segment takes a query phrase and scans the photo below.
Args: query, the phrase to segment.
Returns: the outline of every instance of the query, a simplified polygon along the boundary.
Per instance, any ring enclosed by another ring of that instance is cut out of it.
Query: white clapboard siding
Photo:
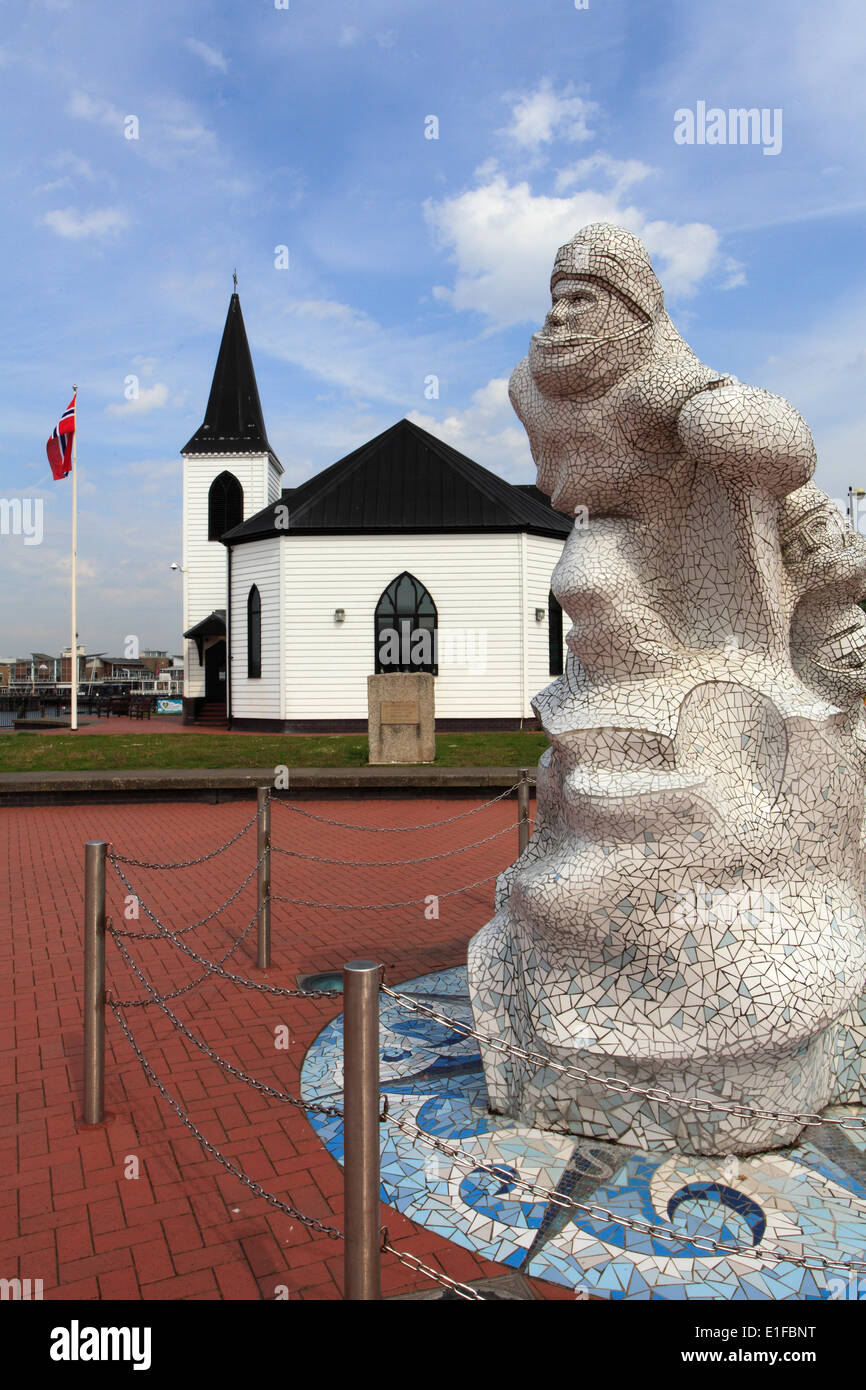
[[[552,572],[560,557],[564,542],[559,539],[527,534],[527,564],[528,582],[527,586],[530,614],[528,652],[528,680],[530,699],[555,679],[549,672],[549,637],[548,604]],[[535,609],[543,609],[543,620],[539,624],[535,619]],[[564,614],[564,635],[571,624]]]
[[[522,613],[526,598],[546,610],[549,575],[561,547],[559,540],[546,542],[550,563],[545,577],[545,552],[528,544],[521,553],[521,533],[408,534],[398,535],[295,536],[282,542],[285,719],[365,719],[367,711],[367,676],[374,671],[374,609],[384,589],[401,572],[408,569],[429,590],[438,610],[440,657],[435,699],[437,718],[531,718],[528,700],[546,680],[546,614],[543,639],[534,632],[534,612]],[[532,673],[524,673],[524,639],[533,659]],[[338,607],[346,611],[345,621],[338,625],[333,616]]]
[[[233,547],[231,580],[232,590],[231,617],[231,714],[236,719],[282,719],[281,652],[282,632],[280,594],[280,541],[277,537]],[[252,584],[257,585],[261,598],[261,678],[248,678],[247,603]]]
[[[224,471],[229,471],[238,479],[243,490],[243,519],[248,520],[279,494],[279,473],[268,455],[189,455],[184,457],[183,476],[183,631],[187,630],[215,610],[227,607],[227,568],[225,548],[219,541],[208,541],[208,492],[213,479]],[[204,676],[193,641],[185,642],[185,695],[189,698],[204,695]]]

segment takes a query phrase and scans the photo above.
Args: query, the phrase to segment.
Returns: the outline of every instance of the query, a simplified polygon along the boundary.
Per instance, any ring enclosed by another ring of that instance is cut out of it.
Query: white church
[[[232,295],[203,423],[183,450],[183,618],[185,645],[184,722],[266,732],[366,732],[368,674],[384,671],[430,671],[434,676],[437,730],[535,728],[530,699],[563,669],[562,611],[550,592],[550,577],[572,524],[533,485],[512,485],[405,419],[296,488],[282,487],[283,468],[269,445],[238,295]]]

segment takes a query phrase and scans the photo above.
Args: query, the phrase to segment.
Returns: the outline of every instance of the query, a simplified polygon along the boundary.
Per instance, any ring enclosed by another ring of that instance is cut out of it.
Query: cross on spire
[[[233,271],[233,276],[234,292],[237,293],[238,280],[237,276],[236,267]]]

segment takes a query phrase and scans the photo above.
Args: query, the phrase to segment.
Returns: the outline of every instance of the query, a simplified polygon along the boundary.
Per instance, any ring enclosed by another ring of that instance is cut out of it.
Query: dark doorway
[[[206,650],[204,655],[205,675],[205,698],[208,703],[215,702],[226,704],[226,640],[218,640],[210,645]]]

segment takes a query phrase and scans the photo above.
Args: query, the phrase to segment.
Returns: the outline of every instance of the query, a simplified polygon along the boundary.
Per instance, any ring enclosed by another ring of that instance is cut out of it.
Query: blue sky
[[[678,328],[708,365],[787,396],[807,418],[819,448],[818,484],[835,497],[866,481],[866,269],[863,256],[866,23],[861,0],[727,0],[588,0],[499,0],[369,0],[211,1],[6,0],[0,45],[4,301],[0,496],[44,499],[43,544],[0,534],[0,657],[68,644],[69,484],[51,482],[43,446],[76,381],[79,387],[80,637],[89,651],[119,652],[126,634],[138,634],[142,646],[180,650],[180,583],[168,564],[180,557],[180,448],[201,421],[235,267],[268,430],[293,486],[407,414],[513,482],[535,478],[525,437],[507,402],[506,380],[545,313],[554,250],[588,220],[614,220],[645,237]],[[757,145],[679,145],[673,138],[676,110],[706,106],[781,110],[782,148],[773,156]],[[439,399],[425,398],[425,379],[439,377]],[[140,379],[138,400],[124,398],[129,375]],[[427,117],[438,117],[439,139],[425,139]],[[277,247],[288,247],[289,269],[276,268]],[[127,117],[137,117],[138,139],[126,139]]]

